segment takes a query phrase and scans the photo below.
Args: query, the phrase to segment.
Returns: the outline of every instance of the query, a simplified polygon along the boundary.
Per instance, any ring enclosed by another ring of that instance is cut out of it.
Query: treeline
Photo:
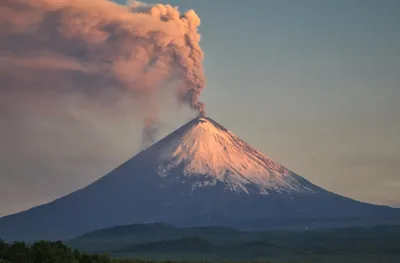
[[[105,254],[90,254],[82,253],[65,245],[60,241],[53,242],[43,241],[39,241],[29,245],[23,242],[16,242],[9,244],[1,240],[0,241],[0,263],[157,263],[154,261],[149,261],[134,259],[123,259],[113,258]]]

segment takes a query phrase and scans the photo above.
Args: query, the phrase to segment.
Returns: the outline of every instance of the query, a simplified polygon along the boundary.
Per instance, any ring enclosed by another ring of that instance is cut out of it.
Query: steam
[[[199,45],[200,37],[198,30],[200,19],[192,9],[182,14],[177,7],[159,4],[151,5],[135,1],[123,6],[104,0],[82,0],[78,1],[62,0],[1,0],[0,5],[0,104],[15,105],[21,103],[20,98],[29,95],[52,94],[52,98],[69,94],[77,94],[111,107],[115,104],[114,98],[122,95],[133,100],[135,110],[145,117],[143,137],[145,143],[154,140],[158,125],[157,116],[164,106],[163,100],[173,97],[178,105],[185,105],[196,111],[199,115],[204,115],[204,104],[198,100],[205,85],[202,63],[203,53]]]

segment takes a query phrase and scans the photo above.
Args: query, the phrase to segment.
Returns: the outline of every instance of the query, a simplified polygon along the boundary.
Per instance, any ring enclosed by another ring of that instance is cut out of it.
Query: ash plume
[[[142,144],[141,149],[145,149],[152,145],[152,144],[156,142],[158,130],[160,125],[160,121],[154,117],[149,117],[144,120],[144,127],[142,133]]]
[[[113,107],[117,96],[130,97],[139,116],[152,117],[145,122],[144,139],[153,138],[157,125],[148,123],[163,107],[163,102],[152,98],[174,97],[178,105],[185,105],[198,112],[199,115],[204,115],[204,104],[198,100],[205,83],[202,63],[203,53],[199,45],[200,37],[198,30],[200,19],[192,9],[182,14],[176,6],[158,4],[150,5],[135,0],[124,6],[105,0],[82,0],[78,1],[62,0],[55,1],[47,0],[1,0],[0,8],[0,106],[13,109],[35,97],[46,96],[51,100],[66,94],[77,94],[89,101],[95,101],[108,107]],[[41,103],[33,103],[32,110],[40,104],[40,108],[47,108]],[[48,108],[54,107],[53,103],[49,102]],[[156,105],[147,101],[159,101]]]

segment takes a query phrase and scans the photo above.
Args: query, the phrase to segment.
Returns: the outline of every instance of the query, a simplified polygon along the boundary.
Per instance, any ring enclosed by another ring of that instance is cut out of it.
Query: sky
[[[206,104],[206,114],[262,152],[308,180],[331,191],[362,201],[400,207],[400,117],[400,35],[398,29],[400,25],[400,2],[395,0],[339,0],[335,1],[317,0],[267,0],[238,1],[234,0],[171,0],[167,1],[146,1],[150,4],[160,3],[178,6],[182,10],[194,9],[201,20],[199,31],[201,35],[200,45],[204,53],[205,88],[199,99]],[[11,114],[5,100],[0,100],[0,187],[0,216],[17,212],[53,200],[91,183],[131,157],[140,150],[143,123],[126,112],[104,115],[105,109],[72,106],[65,100],[52,102],[70,110],[68,114],[61,115],[53,114],[38,114],[31,111],[27,102],[20,98],[14,102],[19,108]],[[187,122],[192,113],[184,109],[164,117],[158,139]],[[46,105],[48,97],[38,94],[39,105]],[[0,73],[0,84],[7,93],[7,83]],[[0,52],[8,51],[1,44]]]

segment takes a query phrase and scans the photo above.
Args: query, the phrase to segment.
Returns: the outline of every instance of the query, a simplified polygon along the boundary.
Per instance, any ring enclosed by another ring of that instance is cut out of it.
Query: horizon
[[[322,188],[359,201],[400,208],[400,136],[399,105],[400,93],[400,35],[398,34],[400,2],[394,0],[376,1],[348,1],[340,0],[335,2],[306,0],[294,3],[289,1],[255,1],[250,4],[242,1],[206,1],[184,0],[156,1],[145,1],[149,4],[161,3],[179,7],[181,13],[193,9],[202,21],[198,28],[201,37],[200,46],[204,54],[205,89],[195,92],[171,96],[171,87],[177,83],[167,83],[167,89],[148,100],[132,102],[130,95],[140,94],[141,89],[126,93],[92,89],[94,87],[112,85],[112,81],[104,83],[94,72],[108,68],[89,63],[88,54],[79,49],[83,42],[53,43],[60,49],[65,48],[65,53],[53,54],[45,50],[32,60],[23,60],[17,50],[27,48],[30,57],[40,43],[29,35],[22,38],[7,35],[13,30],[18,33],[31,20],[36,22],[36,14],[15,20],[13,26],[0,28],[0,83],[0,197],[0,217],[16,213],[54,200],[86,186],[99,179],[144,148],[142,135],[145,118],[151,117],[156,128],[149,138],[152,142],[157,141],[194,118],[201,102],[205,103],[206,115],[270,158]],[[126,64],[120,63],[115,70],[119,84],[141,81],[150,87],[153,82],[140,78],[132,80],[132,71],[122,69]],[[130,44],[121,43],[105,50],[112,54]],[[51,87],[60,85],[60,90],[34,90],[43,83]],[[87,86],[83,93],[68,90],[68,85]],[[37,78],[31,67],[37,67],[45,72]],[[197,25],[196,16],[187,13],[187,18]],[[0,25],[9,23],[5,15],[0,21]],[[97,99],[86,100],[87,93]],[[46,70],[49,65],[60,71]],[[100,35],[91,35],[88,39],[94,40]],[[73,60],[70,53],[82,60]],[[119,16],[113,10],[110,15]],[[150,79],[158,79],[150,74]]]

